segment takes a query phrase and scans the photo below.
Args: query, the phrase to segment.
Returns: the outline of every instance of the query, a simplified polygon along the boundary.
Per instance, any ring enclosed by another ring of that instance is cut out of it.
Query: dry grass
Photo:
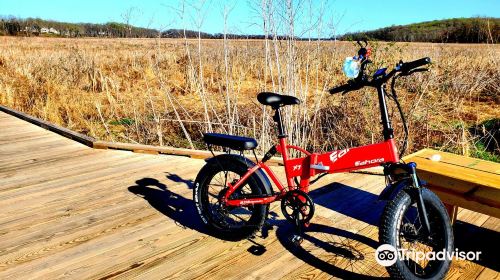
[[[273,128],[269,108],[264,115],[264,108],[256,102],[255,95],[263,90],[287,92],[304,100],[303,105],[287,109],[286,120],[293,143],[307,146],[311,150],[323,150],[370,143],[381,139],[376,93],[371,90],[365,90],[345,96],[329,96],[324,89],[346,82],[339,68],[345,57],[355,54],[356,46],[347,42],[322,42],[268,41],[268,49],[264,41],[203,40],[199,46],[197,40],[149,39],[81,39],[0,37],[0,103],[103,140],[202,148],[201,132],[212,131],[253,136],[260,140],[260,149],[265,150],[271,145]],[[413,44],[401,43],[394,44],[372,43],[374,66],[391,66],[400,59],[409,60],[430,56],[434,62],[431,72],[400,80],[399,95],[410,122],[410,151],[425,147],[438,147],[464,154],[473,154],[479,139],[469,129],[491,119],[500,118],[500,70],[499,65],[500,45],[456,45],[417,43]],[[391,104],[397,133],[401,128],[397,113]],[[493,147],[498,151],[498,143]]]

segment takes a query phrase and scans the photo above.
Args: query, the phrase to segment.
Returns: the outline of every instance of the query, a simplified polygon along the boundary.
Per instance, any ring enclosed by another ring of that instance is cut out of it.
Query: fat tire
[[[389,244],[398,249],[397,245],[399,234],[397,228],[401,220],[401,216],[405,214],[405,212],[414,202],[410,193],[417,190],[407,187],[399,192],[395,198],[387,203],[382,214],[379,229],[379,240],[381,244]],[[453,252],[454,248],[453,231],[447,211],[440,199],[432,192],[426,188],[422,188],[422,196],[426,207],[433,207],[439,218],[444,222],[445,242],[444,240],[445,248],[448,252]],[[428,277],[422,278],[414,274],[406,265],[404,261],[398,259],[395,264],[386,268],[391,277],[395,279],[443,279],[446,275],[450,267],[451,260],[446,260],[441,262],[437,270],[433,274]]]
[[[207,227],[214,236],[227,240],[241,240],[253,236],[256,232],[262,228],[268,213],[269,205],[254,205],[251,210],[249,209],[252,213],[250,218],[245,226],[240,228],[232,228],[224,227],[214,220],[210,212],[207,208],[208,201],[205,201],[203,196],[209,185],[211,180],[217,173],[225,171],[234,172],[242,177],[254,163],[246,159],[243,160],[232,157],[224,157],[223,159],[210,161],[201,169],[195,181],[193,192],[193,197],[199,218]],[[255,173],[247,179],[247,183],[251,190],[253,195],[263,195],[268,193],[261,179]]]

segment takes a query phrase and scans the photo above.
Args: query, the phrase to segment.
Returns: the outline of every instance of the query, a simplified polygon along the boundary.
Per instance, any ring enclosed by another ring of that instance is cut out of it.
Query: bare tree
[[[132,27],[131,22],[133,19],[135,15],[135,13],[139,11],[137,7],[131,7],[121,14],[121,16],[126,26],[126,37],[130,37],[131,35]]]
[[[198,81],[200,98],[203,106],[204,111],[205,121],[207,124],[209,133],[213,131],[213,130],[208,109],[208,99],[206,96],[204,79],[203,68],[202,56],[201,37],[201,29],[203,25],[208,9],[206,9],[206,5],[207,1],[205,0],[198,0],[197,3],[190,5],[196,10],[196,15],[193,20],[197,29],[198,35]]]

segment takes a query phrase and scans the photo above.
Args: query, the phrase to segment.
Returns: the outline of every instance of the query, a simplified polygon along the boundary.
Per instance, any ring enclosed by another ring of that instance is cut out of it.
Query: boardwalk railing
[[[160,146],[114,142],[103,141],[78,133],[66,128],[50,123],[46,121],[7,107],[0,104],[0,110],[6,113],[14,116],[53,132],[95,149],[109,149],[130,151],[138,153],[157,154],[184,156],[192,158],[201,159],[209,158],[213,156],[210,151],[179,148],[164,146]],[[282,158],[275,157],[268,161],[272,164],[282,164]],[[217,151],[215,154],[219,154]]]
[[[88,146],[93,148],[93,143],[97,141],[94,138],[78,133],[66,128],[62,127],[56,125],[40,119],[29,115],[19,111],[0,105],[0,110],[8,114],[12,115],[16,117],[43,128],[61,135]]]

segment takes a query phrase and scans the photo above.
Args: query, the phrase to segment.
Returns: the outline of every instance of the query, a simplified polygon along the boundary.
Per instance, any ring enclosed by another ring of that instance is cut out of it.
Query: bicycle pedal
[[[293,235],[290,239],[290,240],[295,246],[299,247],[303,241],[303,237],[299,235]]]

